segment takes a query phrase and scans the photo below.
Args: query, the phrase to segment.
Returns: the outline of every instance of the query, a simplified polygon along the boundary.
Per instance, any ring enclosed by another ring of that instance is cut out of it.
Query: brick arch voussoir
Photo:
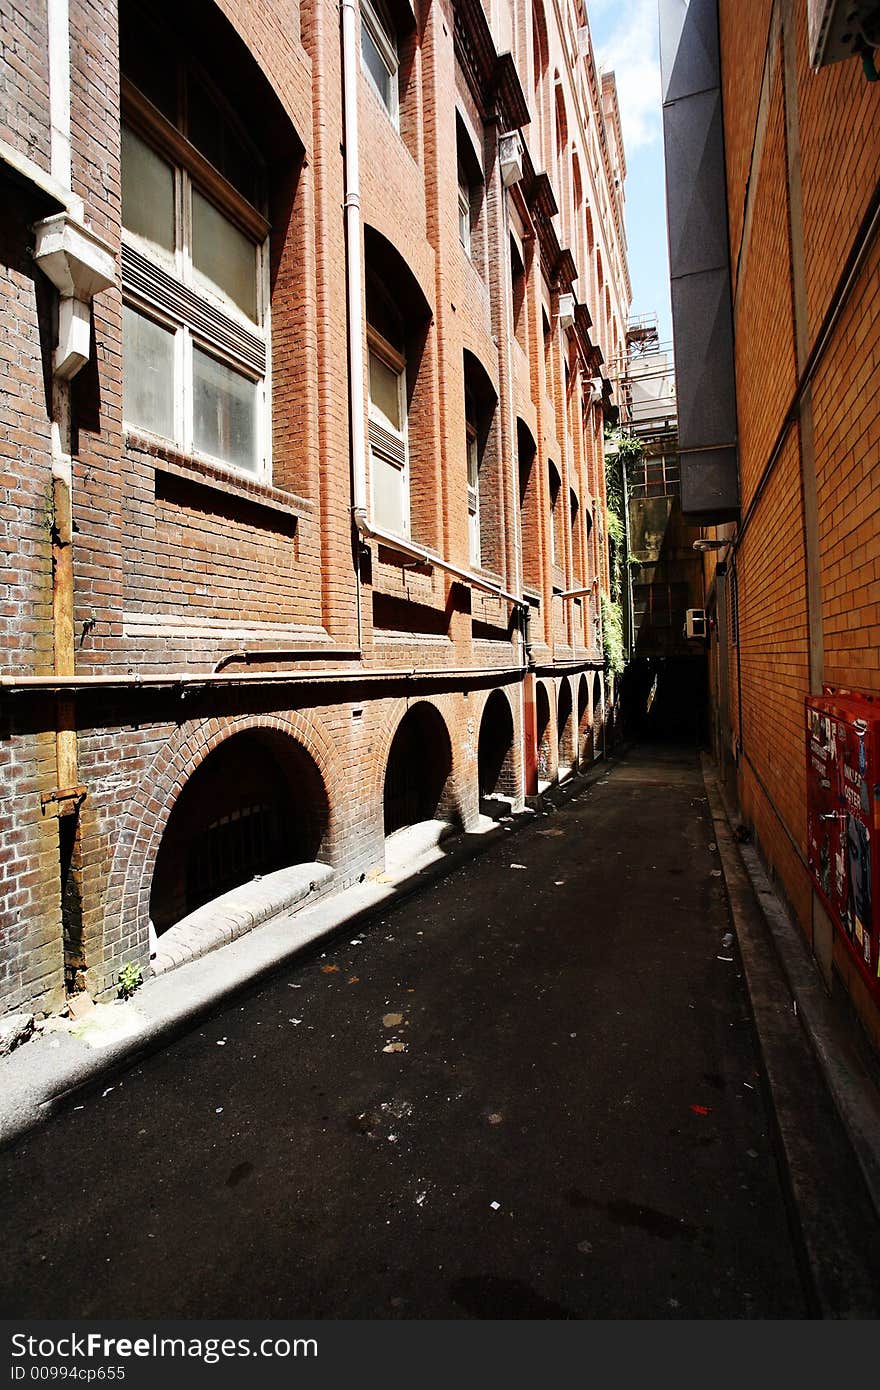
[[[495,686],[486,691],[484,694],[479,707],[478,726],[477,731],[478,739],[487,705],[492,696],[498,691],[502,694],[507,702],[514,725],[514,729],[516,729],[516,715],[513,702],[509,693],[503,686]]]

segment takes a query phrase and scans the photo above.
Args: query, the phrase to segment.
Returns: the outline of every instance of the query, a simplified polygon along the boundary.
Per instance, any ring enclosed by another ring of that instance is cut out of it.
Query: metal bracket
[[[87,789],[83,784],[68,788],[58,788],[50,793],[41,793],[41,808],[43,815],[61,816],[75,814],[87,795]]]

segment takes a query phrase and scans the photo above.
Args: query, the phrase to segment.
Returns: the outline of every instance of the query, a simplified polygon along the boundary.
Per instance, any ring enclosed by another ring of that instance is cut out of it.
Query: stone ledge
[[[289,910],[327,886],[334,876],[334,870],[325,863],[309,862],[279,870],[229,891],[187,915],[159,937],[157,954],[151,962],[153,974],[161,974],[229,943],[283,911]]]

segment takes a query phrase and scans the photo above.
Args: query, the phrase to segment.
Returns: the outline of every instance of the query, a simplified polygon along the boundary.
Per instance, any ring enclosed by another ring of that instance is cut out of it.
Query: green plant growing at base
[[[135,962],[127,962],[121,967],[118,978],[118,994],[121,999],[128,999],[142,985],[143,981],[141,967]]]

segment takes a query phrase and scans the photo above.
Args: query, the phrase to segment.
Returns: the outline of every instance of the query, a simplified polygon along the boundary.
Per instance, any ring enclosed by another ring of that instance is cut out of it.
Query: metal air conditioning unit
[[[558,303],[559,313],[559,324],[562,329],[566,329],[570,328],[574,325],[575,315],[575,297],[571,292],[560,294]]]
[[[844,60],[856,54],[864,55],[880,45],[880,3],[876,0],[807,0],[809,52],[811,66],[816,69]]]
[[[706,613],[704,609],[687,609],[686,616],[685,632],[688,640],[694,640],[705,639],[707,635],[707,628]]]
[[[499,141],[499,156],[500,168],[503,186],[507,188],[518,182],[522,179],[524,170],[524,147],[521,133],[517,129],[501,135]]]

